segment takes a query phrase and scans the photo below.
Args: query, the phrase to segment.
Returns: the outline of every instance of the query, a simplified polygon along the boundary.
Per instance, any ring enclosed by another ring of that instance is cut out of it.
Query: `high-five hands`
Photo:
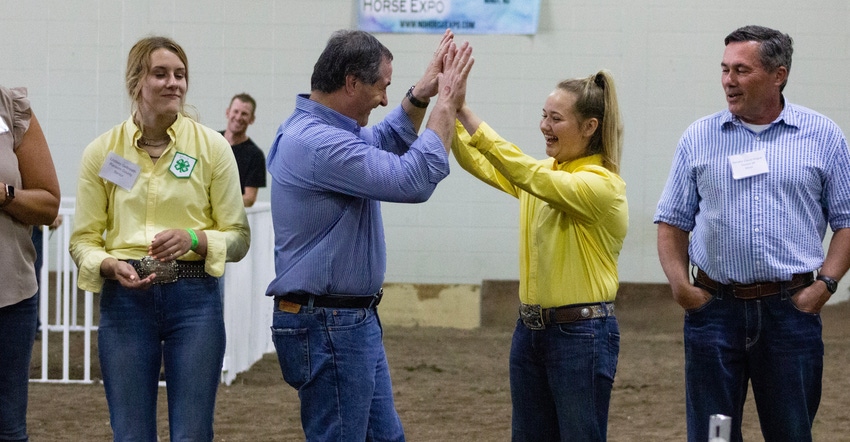
[[[453,45],[454,34],[448,28],[443,35],[441,40],[425,72],[422,77],[416,85],[414,92],[417,98],[430,98],[438,94],[438,75],[443,73],[445,57]]]
[[[440,138],[446,150],[450,150],[455,131],[455,120],[459,109],[464,105],[466,98],[466,87],[469,74],[474,62],[472,55],[472,48],[467,41],[458,47],[454,42],[451,33],[447,31],[435,56],[442,52],[442,61],[438,63],[434,60],[428,69],[440,65],[442,70],[435,75],[438,95],[437,102],[432,111],[428,121],[427,127],[435,132]]]
[[[437,78],[439,87],[439,100],[444,100],[451,105],[453,109],[457,110],[461,108],[465,102],[467,81],[469,73],[474,63],[474,59],[472,56],[472,48],[468,42],[464,42],[460,47],[456,47],[453,43],[445,55],[443,66],[443,72],[439,74]]]

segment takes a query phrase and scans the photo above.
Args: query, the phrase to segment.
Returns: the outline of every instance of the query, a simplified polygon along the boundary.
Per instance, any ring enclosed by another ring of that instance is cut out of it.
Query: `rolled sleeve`
[[[203,230],[207,237],[207,252],[205,266],[206,272],[213,276],[220,276],[224,274],[225,263],[239,261],[246,255],[250,245],[250,229],[242,201],[238,170],[235,160],[231,152],[226,149],[218,149],[222,153],[216,166],[210,188],[210,198],[212,209],[212,216],[217,228]]]
[[[98,176],[99,165],[102,161],[102,157],[93,153],[90,148],[84,153],[77,191],[77,201],[84,202],[75,206],[74,227],[70,241],[69,252],[79,269],[78,286],[85,291],[100,292],[104,280],[100,272],[101,263],[106,259],[113,256],[105,251],[105,241],[103,236],[106,226],[107,216],[107,197],[102,180]]]
[[[656,209],[653,222],[657,224],[662,222],[688,232],[693,230],[695,226],[695,216],[698,209],[698,197],[696,187],[696,182],[690,170],[687,151],[684,144],[680,143],[676,151],[669,175]]]

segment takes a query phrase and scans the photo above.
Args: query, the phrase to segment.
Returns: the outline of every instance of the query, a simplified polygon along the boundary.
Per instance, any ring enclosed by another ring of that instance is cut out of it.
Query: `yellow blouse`
[[[559,164],[553,159],[538,160],[526,155],[516,146],[503,139],[484,122],[474,134],[469,135],[460,123],[456,121],[456,133],[451,150],[459,164],[473,175],[490,185],[518,198],[520,202],[520,299],[523,303],[540,305],[544,308],[582,303],[614,301],[618,288],[618,257],[628,228],[628,208],[625,193],[625,184],[620,176],[603,167],[601,155],[594,155]]]
[[[84,151],[77,191],[73,234],[69,251],[80,270],[78,284],[81,289],[99,292],[104,281],[99,272],[102,261],[110,256],[119,259],[139,259],[145,256],[153,237],[161,231],[174,228],[203,230],[207,237],[206,272],[214,276],[222,276],[226,261],[238,261],[247,253],[250,242],[250,231],[242,201],[237,166],[230,146],[220,133],[180,115],[167,131],[172,140],[156,164],[136,143],[142,133],[131,118],[95,139]],[[110,152],[140,167],[138,176],[129,191],[101,176],[101,170]],[[201,260],[200,256],[190,251],[180,260]]]

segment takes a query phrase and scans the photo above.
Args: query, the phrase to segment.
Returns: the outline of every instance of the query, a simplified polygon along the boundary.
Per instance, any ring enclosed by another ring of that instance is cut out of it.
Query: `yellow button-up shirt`
[[[226,261],[238,261],[247,253],[250,242],[250,231],[242,201],[237,167],[230,145],[219,133],[179,114],[168,131],[172,141],[155,164],[146,152],[136,146],[141,132],[131,118],[95,139],[84,151],[77,190],[74,226],[70,244],[70,252],[79,269],[78,286],[84,290],[100,292],[103,282],[100,267],[103,260],[110,257],[121,259],[140,259],[146,255],[148,247],[157,233],[172,228],[203,230],[207,237],[206,272],[214,276],[222,276]],[[131,188],[127,190],[99,175],[109,153],[114,153],[124,159],[139,166],[141,170]],[[180,260],[200,260],[204,258],[190,251]]]
[[[520,202],[520,299],[523,303],[540,305],[545,308],[571,304],[614,301],[618,288],[618,257],[627,231],[628,213],[624,182],[620,176],[603,167],[601,155],[594,155],[559,164],[553,159],[538,160],[526,155],[516,146],[503,139],[484,122],[474,134],[469,135],[460,123],[456,121],[456,133],[451,150],[459,164],[473,175],[492,186],[518,198]]]

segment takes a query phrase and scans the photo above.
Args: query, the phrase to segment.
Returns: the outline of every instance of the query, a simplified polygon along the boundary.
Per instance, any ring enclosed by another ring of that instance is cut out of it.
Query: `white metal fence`
[[[40,277],[41,281],[39,314],[41,327],[32,359],[41,361],[40,376],[31,378],[31,382],[88,383],[95,381],[91,377],[92,357],[92,340],[97,330],[93,293],[79,291],[76,285],[78,273],[68,251],[70,235],[72,231],[75,199],[63,198],[59,213],[64,218],[62,223],[55,231],[43,226],[44,240],[42,248],[43,264]],[[224,317],[227,335],[227,343],[221,378],[228,386],[239,373],[247,370],[266,353],[274,350],[269,329],[272,315],[272,301],[264,295],[267,286],[274,276],[273,249],[273,232],[269,203],[258,202],[254,207],[246,209],[251,229],[251,246],[248,254],[240,263],[227,263],[224,284]],[[55,360],[61,357],[61,373],[57,373]]]

